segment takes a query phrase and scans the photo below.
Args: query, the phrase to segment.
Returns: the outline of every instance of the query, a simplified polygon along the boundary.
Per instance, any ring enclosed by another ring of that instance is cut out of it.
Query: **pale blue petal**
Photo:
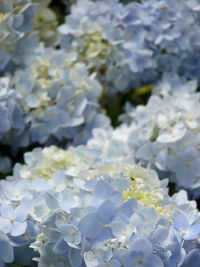
[[[156,255],[150,255],[147,259],[144,265],[142,266],[145,267],[164,267],[164,265],[161,259]]]
[[[0,232],[0,259],[7,263],[9,263],[13,262],[14,258],[14,256],[13,247],[11,246],[7,237],[4,233]]]
[[[88,238],[92,238],[92,239],[97,237],[101,231],[102,227],[102,225],[99,220],[96,214],[97,213],[92,213],[83,217],[80,221],[78,227],[83,235]]]
[[[199,237],[200,233],[200,224],[193,224],[195,225],[191,225],[186,229],[186,233],[183,237],[184,240],[190,240],[197,239]]]
[[[145,256],[150,256],[148,255],[152,254],[153,250],[152,246],[149,240],[148,239],[140,238],[140,239],[133,241],[133,244],[132,242],[131,247],[134,251],[139,252],[143,252]]]
[[[25,233],[27,228],[27,222],[22,222],[24,223],[18,222],[14,222],[12,228],[12,230],[10,234],[13,236],[19,236]]]
[[[97,211],[98,216],[102,222],[104,224],[108,224],[113,218],[115,214],[115,207],[112,201],[110,200],[108,200],[106,201],[100,205],[100,206]]]
[[[11,231],[12,227],[12,225],[10,221],[1,217],[0,218],[0,230],[4,232],[5,233],[9,233]]]
[[[2,217],[9,219],[13,219],[14,213],[14,209],[10,206],[6,204],[2,204],[0,210]]]

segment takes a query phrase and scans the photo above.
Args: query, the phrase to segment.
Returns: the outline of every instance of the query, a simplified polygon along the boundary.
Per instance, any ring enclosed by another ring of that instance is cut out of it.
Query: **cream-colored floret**
[[[79,50],[78,55],[79,53],[79,59],[87,64],[89,68],[94,68],[98,65],[100,67],[104,65],[113,52],[114,46],[106,40],[104,38],[102,35],[101,30],[98,26],[94,27],[95,28],[80,36],[81,40],[76,43],[73,44],[74,48]],[[80,45],[81,42],[81,47]]]
[[[56,171],[60,170],[64,171],[67,175],[75,176],[79,173],[80,169],[84,170],[84,169],[88,170],[89,166],[86,160],[85,161],[78,156],[78,152],[75,147],[74,149],[73,147],[67,150],[63,150],[58,148],[56,146],[52,146],[50,147],[44,148],[38,156],[41,157],[32,164],[33,165],[24,165],[20,171],[22,178],[27,179],[33,179],[37,178],[48,179],[52,178],[52,176]]]
[[[40,85],[42,89],[44,89],[51,85],[54,81],[60,78],[60,76],[57,70],[55,68],[53,72],[52,69],[52,65],[48,59],[44,59],[43,57],[37,57],[35,61],[36,61],[36,65],[32,66],[31,68],[33,72],[34,78]]]

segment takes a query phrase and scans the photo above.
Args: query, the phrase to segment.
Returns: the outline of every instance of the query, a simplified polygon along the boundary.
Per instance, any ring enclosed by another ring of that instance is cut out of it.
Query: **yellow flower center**
[[[151,188],[142,181],[142,179],[133,177],[131,177],[131,184],[129,188],[123,192],[122,196],[122,200],[125,201],[131,198],[136,198],[138,202],[142,204],[144,206],[153,206],[158,213],[167,217],[171,217],[170,210],[169,212],[168,206],[162,206],[162,200],[158,195],[158,193],[156,189],[153,189]]]
[[[88,33],[81,37],[82,39],[82,46],[79,50],[79,56],[80,60],[86,63],[89,67],[89,69],[96,70],[98,70],[100,74],[104,74],[104,71],[101,70],[102,68],[105,64],[108,58],[112,53],[114,48],[113,47],[108,41],[104,39],[100,31],[96,30],[96,31],[89,33]],[[79,42],[77,45],[79,46]]]
[[[43,149],[40,155],[40,160],[38,160],[31,166],[24,165],[21,174],[23,179],[28,179],[41,178],[46,180],[51,179],[53,174],[57,171],[63,171],[67,172],[68,175],[77,175],[79,172],[79,168],[78,170],[77,166],[81,166],[82,170],[87,170],[89,167],[87,160],[82,160],[80,163],[80,158],[76,149],[77,148],[72,148],[65,151],[54,146],[52,146]]]
[[[57,71],[53,72],[54,71],[50,72],[50,71],[52,67],[50,62],[48,60],[44,60],[42,57],[38,57],[36,60],[36,66],[35,66],[31,68],[33,72],[34,77],[40,85],[42,89],[45,89],[52,84],[53,81],[60,78],[60,76]]]

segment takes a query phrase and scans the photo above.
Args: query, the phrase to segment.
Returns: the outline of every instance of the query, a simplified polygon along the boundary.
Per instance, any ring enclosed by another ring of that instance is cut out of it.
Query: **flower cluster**
[[[193,263],[193,258],[200,244],[198,238],[200,231],[200,217],[194,201],[188,201],[185,191],[181,191],[172,197],[168,197],[167,180],[160,181],[154,171],[135,165],[133,161],[122,162],[106,159],[103,150],[90,148],[86,146],[74,147],[64,150],[53,146],[42,149],[37,149],[25,154],[25,165],[16,164],[13,175],[6,180],[0,182],[1,197],[0,202],[0,242],[5,243],[4,253],[1,257],[2,262],[13,262],[13,251],[19,256],[14,259],[15,264],[22,264],[30,266],[32,258],[38,262],[38,266],[46,266],[50,264],[54,266],[92,267],[101,266],[142,266],[180,266],[186,262]],[[20,260],[20,256],[26,252],[27,256]]]
[[[25,37],[29,33],[32,31],[32,26],[31,21],[34,15],[35,10],[36,6],[31,0],[2,0],[0,4],[0,62],[0,74],[6,72],[11,71],[11,66],[13,62],[13,54],[15,51],[15,47],[17,42]]]
[[[99,1],[93,2],[89,0],[82,1],[79,1],[72,7],[71,12],[66,18],[66,23],[59,27],[60,37],[60,42],[63,49],[69,49],[77,53],[77,57],[76,61],[80,61],[86,63],[90,72],[97,72],[99,80],[109,92],[121,91],[125,91],[132,86],[137,88],[141,72],[153,65],[152,64],[150,57],[152,53],[146,46],[144,42],[144,34],[143,30],[139,31],[133,26],[133,27],[126,23],[126,18],[132,10],[130,9],[126,9],[122,4],[115,0],[105,1]],[[135,84],[131,85],[132,81]]]
[[[200,119],[199,113],[200,105],[200,94],[196,91],[197,81],[182,82],[177,76],[173,77],[166,75],[160,83],[156,87],[146,106],[138,106],[134,109],[130,109],[127,114],[122,116],[123,121],[129,122],[127,143],[133,152],[136,159],[141,161],[141,163],[147,166],[149,164],[160,172],[161,176],[166,175],[170,178],[172,182],[175,182],[178,188],[184,188],[191,192],[195,198],[199,198],[200,179],[199,181],[200,161],[200,153],[199,149],[200,143],[199,127]]]
[[[79,136],[79,143],[83,142],[90,134],[90,129],[95,125],[101,127],[108,124],[107,119],[104,115],[99,114],[100,108],[98,104],[98,99],[102,90],[101,86],[95,78],[95,75],[89,75],[86,67],[83,63],[70,64],[75,55],[67,53],[62,50],[57,50],[50,48],[46,48],[42,46],[38,46],[33,53],[26,57],[23,63],[24,68],[16,71],[12,79],[13,86],[21,106],[25,115],[25,121],[28,126],[28,130],[30,134],[31,142],[48,143],[52,137],[58,140],[73,140]]]
[[[198,56],[200,52],[199,48],[200,36],[199,28],[197,22],[200,15],[200,5],[195,1],[190,2],[186,0],[182,1],[170,1],[166,0],[160,1],[133,1],[125,6],[116,0],[104,1],[79,0],[71,7],[71,12],[66,18],[66,23],[59,27],[61,43],[63,48],[77,51],[77,61],[81,61],[86,63],[91,72],[96,71],[98,74],[98,78],[105,86],[108,91],[125,91],[131,88],[135,88],[144,83],[155,83],[160,76],[166,72],[178,73],[189,78],[199,78],[199,63]]]

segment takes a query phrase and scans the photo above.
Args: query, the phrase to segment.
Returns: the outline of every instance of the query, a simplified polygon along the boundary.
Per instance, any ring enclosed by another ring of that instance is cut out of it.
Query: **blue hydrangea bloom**
[[[70,14],[66,16],[66,22],[59,27],[60,37],[60,42],[62,47],[77,52],[77,61],[85,62],[91,72],[97,72],[97,77],[105,86],[109,92],[124,91],[128,89],[136,88],[142,84],[155,83],[161,75],[166,72],[178,73],[188,78],[194,78],[199,79],[199,44],[199,28],[196,22],[199,20],[200,13],[199,3],[195,1],[190,2],[186,0],[181,2],[168,0],[157,1],[153,0],[149,1],[132,1],[128,4],[124,5],[118,1],[101,1],[79,0],[72,6]]]
[[[133,87],[136,87],[141,73],[145,69],[151,67],[153,63],[151,57],[152,53],[146,46],[144,40],[145,34],[143,29],[137,30],[124,23],[124,19],[128,16],[130,10],[125,8],[122,4],[117,1],[100,1],[94,2],[86,0],[82,1],[79,1],[72,7],[71,12],[66,18],[66,23],[59,27],[61,46],[65,49],[69,49],[77,53],[76,61],[86,63],[90,72],[97,72],[97,77],[104,85],[106,90],[113,91],[124,91],[131,87],[131,82],[134,82]],[[132,38],[134,38],[134,42],[132,42]]]
[[[62,50],[55,50],[51,48],[45,48],[41,45],[31,54],[24,59],[24,65],[23,69],[17,70],[12,79],[12,85],[17,95],[18,101],[24,113],[25,122],[30,139],[30,143],[38,142],[41,143],[49,143],[55,140],[59,141],[76,139],[75,143],[80,143],[85,141],[91,134],[92,128],[101,127],[108,127],[109,122],[105,115],[102,114],[98,102],[102,89],[100,83],[95,79],[95,75],[89,75],[86,67],[83,63],[78,63],[71,65],[71,61],[75,55],[66,53]]]
[[[128,111],[128,116],[123,116],[123,120],[130,125],[128,129],[129,133],[128,142],[137,160],[141,161],[141,163],[145,165],[149,164],[153,167],[160,171],[161,177],[167,175],[170,177],[171,181],[176,183],[177,188],[186,188],[195,198],[199,198],[199,174],[199,140],[199,108],[199,92],[196,92],[197,84],[196,80],[187,81],[182,80],[177,76],[172,77],[166,74],[162,81],[156,87],[146,106],[139,106]]]
[[[118,267],[123,266],[150,266],[159,267],[180,265],[192,260],[191,253],[199,249],[199,214],[197,210],[195,201],[188,201],[186,193],[181,191],[172,197],[168,196],[167,180],[160,181],[155,171],[135,165],[131,158],[122,159],[120,164],[120,157],[108,157],[104,152],[104,147],[96,149],[88,146],[70,147],[66,151],[53,146],[43,149],[39,148],[25,154],[25,165],[16,164],[13,175],[0,182],[0,195],[1,229],[10,241],[10,248],[14,247],[16,256],[14,263],[18,264],[19,255],[29,247],[28,254],[33,255],[33,249],[36,253],[33,259],[37,261],[39,266],[46,266],[50,264],[57,266],[89,267],[110,266]],[[31,256],[30,261],[25,263],[30,266]],[[21,250],[15,248],[20,246]]]
[[[30,33],[32,30],[32,25],[31,21],[34,15],[36,5],[30,0],[21,0],[17,1],[13,0],[2,0],[0,4],[0,30],[1,28],[0,37],[0,42],[1,46],[0,51],[0,73],[4,73],[12,70],[10,65],[13,64],[13,53],[15,49],[16,43],[21,39],[25,38],[26,34]]]

